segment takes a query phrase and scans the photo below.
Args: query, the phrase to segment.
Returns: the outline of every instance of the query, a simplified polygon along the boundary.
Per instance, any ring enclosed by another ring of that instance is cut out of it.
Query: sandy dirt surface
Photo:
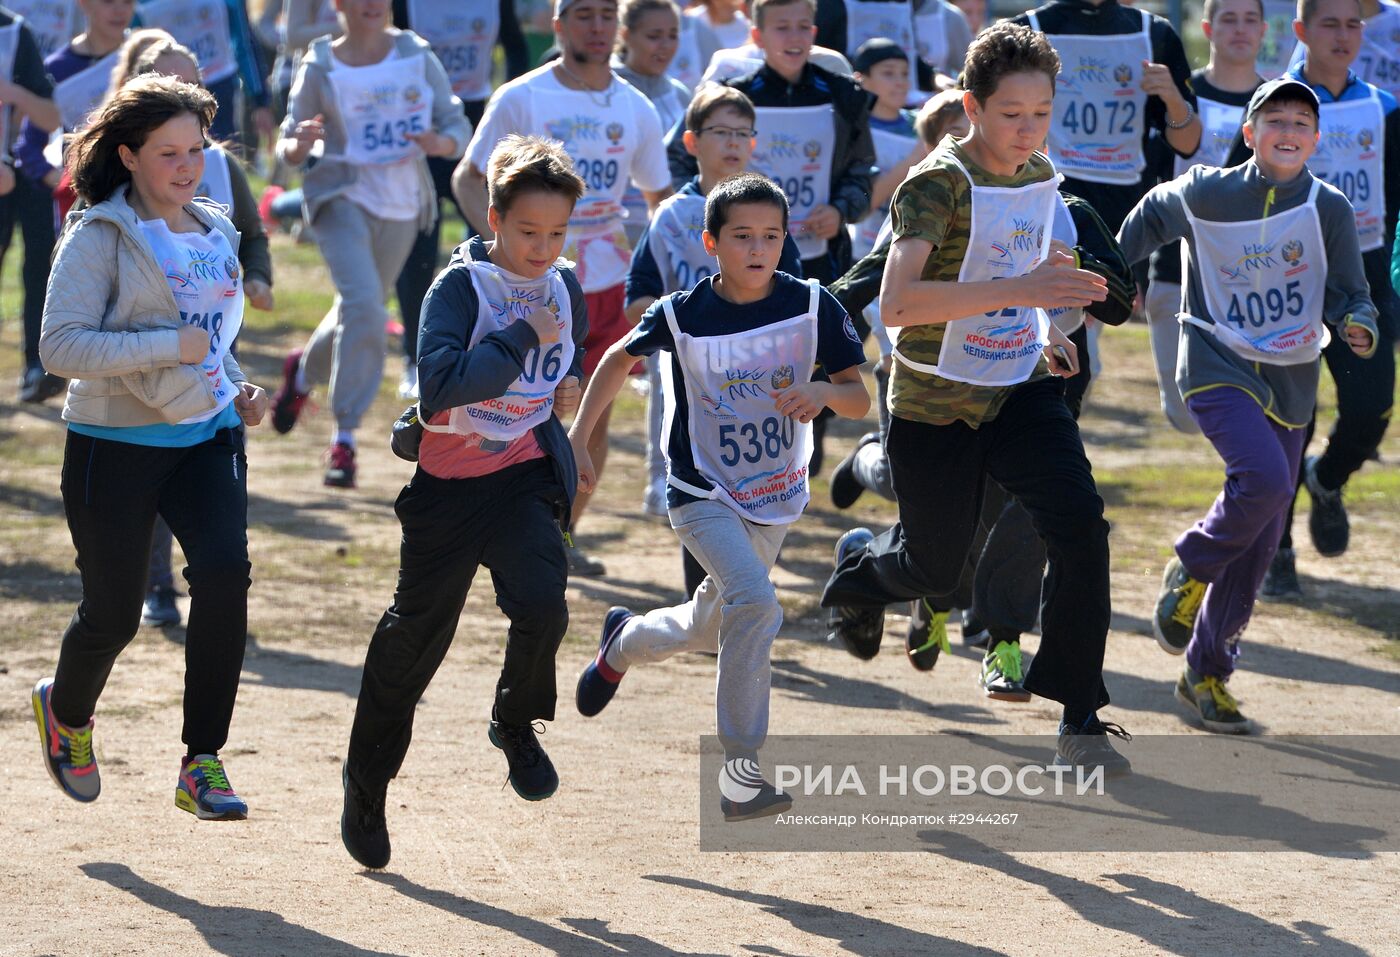
[[[232,779],[253,809],[246,824],[202,824],[174,808],[183,666],[179,635],[144,628],[117,665],[96,716],[104,794],[90,807],[63,798],[42,769],[28,698],[34,680],[52,671],[59,636],[80,594],[57,487],[63,437],[56,410],[0,406],[0,837],[0,955],[515,955],[886,955],[1398,954],[1400,854],[1219,853],[1209,836],[1184,840],[1179,853],[1018,853],[999,837],[977,834],[902,854],[700,853],[697,810],[715,791],[698,777],[698,736],[713,729],[714,659],[692,655],[633,671],[604,715],[587,721],[573,710],[573,682],[593,651],[603,611],[617,601],[644,608],[678,599],[680,574],[673,534],[640,516],[641,403],[630,395],[616,414],[618,446],[583,542],[609,564],[609,575],[570,587],[572,626],[558,658],[560,710],[543,738],[563,781],[553,800],[528,805],[504,786],[505,764],[484,733],[505,630],[485,575],[478,577],[452,651],[418,711],[416,740],[388,801],[394,860],[385,873],[361,872],[339,844],[340,770],[367,640],[393,589],[398,533],[391,503],[409,468],[389,455],[383,436],[399,407],[386,388],[365,429],[361,488],[342,494],[319,485],[328,415],[313,414],[286,439],[262,428],[250,442],[254,579],[247,664],[226,758]],[[1400,722],[1400,600],[1393,556],[1400,551],[1400,498],[1393,464],[1370,467],[1351,492],[1355,545],[1343,560],[1321,560],[1306,543],[1305,503],[1297,523],[1307,604],[1263,607],[1248,632],[1242,669],[1232,686],[1267,733],[1395,733]],[[1172,537],[1203,511],[1221,481],[1213,456],[1200,440],[1170,435],[1157,414],[1143,328],[1104,336],[1106,374],[1090,399],[1084,429],[1113,524],[1114,624],[1107,650],[1107,680],[1116,702],[1104,715],[1138,734],[1197,734],[1181,718],[1170,689],[1180,666],[1150,639],[1147,618]],[[836,535],[853,523],[888,524],[893,510],[867,496],[847,515],[835,512],[820,481],[810,514],[793,531],[776,574],[788,616],[774,654],[774,733],[906,734],[1051,732],[1059,710],[1043,700],[1015,706],[987,701],[975,684],[977,655],[958,643],[931,674],[915,673],[902,655],[903,616],[888,615],[885,652],[866,664],[825,643],[815,605]],[[268,385],[293,332],[267,327],[249,333],[245,364]],[[844,422],[829,441],[833,464],[865,426]],[[1377,811],[1395,819],[1396,792],[1377,788]],[[12,323],[0,343],[9,363],[16,352]],[[1384,446],[1386,462],[1400,461],[1400,440]]]

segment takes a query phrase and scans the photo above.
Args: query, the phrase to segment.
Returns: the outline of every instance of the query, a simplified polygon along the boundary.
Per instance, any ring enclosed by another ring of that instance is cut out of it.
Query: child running
[[[777,270],[788,229],[788,203],[780,187],[758,174],[747,173],[721,180],[707,195],[703,239],[706,251],[718,260],[718,273],[651,305],[634,331],[607,352],[593,375],[570,434],[583,485],[595,480],[584,442],[601,412],[616,397],[635,358],[664,350],[669,353],[667,464],[669,519],[683,544],[708,574],[687,603],[638,615],[616,606],[605,615],[598,654],[578,680],[577,707],[587,717],[605,709],[630,665],[663,660],[683,651],[718,651],[716,722],[727,760],[719,782],[724,817],[739,820],[781,813],[792,801],[762,780],[756,757],[767,733],[770,680],[770,650],[784,616],[769,574],[789,525],[800,517],[807,503],[812,421],[824,407],[854,419],[868,412],[869,398],[859,373],[864,355],[848,315],[815,281],[803,282]],[[831,381],[808,381],[818,360]]]
[[[1076,266],[1075,257],[1051,248],[1059,176],[1039,149],[1049,129],[1059,59],[1043,35],[1021,26],[999,23],[972,42],[964,66],[964,106],[973,129],[967,138],[936,149],[899,188],[892,203],[894,236],[881,290],[881,320],[899,329],[890,388],[891,417],[886,445],[901,520],[877,539],[863,527],[847,532],[837,545],[835,570],[822,595],[837,637],[860,657],[871,657],[880,640],[886,604],[951,593],[957,588],[978,522],[986,479],[994,481],[1024,505],[1048,550],[1040,649],[1024,679],[1024,689],[1064,705],[1055,762],[1125,773],[1129,762],[1115,751],[1106,736],[1127,733],[1098,719],[1097,710],[1109,702],[1101,668],[1110,615],[1107,522],[1075,421],[1064,401],[1064,377],[1079,372],[1077,349],[1047,317],[1046,309],[1086,307],[1108,296],[1104,277]]]
[[[1255,157],[1229,170],[1195,166],[1185,175],[1153,189],[1126,219],[1118,239],[1130,261],[1141,261],[1162,244],[1180,239],[1186,254],[1177,381],[1190,413],[1226,464],[1226,484],[1205,517],[1177,539],[1155,610],[1153,631],[1164,650],[1187,659],[1175,695],[1209,732],[1248,733],[1252,727],[1227,687],[1262,579],[1275,551],[1296,483],[1308,426],[1314,411],[1321,353],[1331,323],[1353,353],[1366,358],[1375,350],[1377,314],[1369,295],[1351,206],[1341,192],[1311,175],[1306,166],[1319,140],[1319,98],[1307,83],[1288,75],[1259,86],[1248,105],[1243,134]]]
[[[248,805],[233,791],[218,753],[227,740],[245,650],[250,563],[247,546],[247,473],[243,429],[260,423],[268,404],[264,391],[246,381],[229,349],[241,326],[244,301],[236,230],[217,205],[195,198],[204,168],[205,137],[217,105],[210,93],[171,77],[138,77],[117,93],[69,145],[69,160],[76,192],[91,208],[73,213],[58,249],[48,290],[40,348],[46,366],[71,380],[63,414],[69,425],[62,480],[63,498],[83,583],[83,599],[64,636],[55,676],[36,683],[33,704],[49,774],[67,795],[85,803],[99,797],[100,779],[93,749],[93,712],[115,660],[137,631],[146,581],[146,555],[157,514],[167,522],[185,551],[191,606],[186,642],[183,742],[175,805],[203,819],[243,819]]]
[[[577,405],[587,321],[584,294],[571,266],[560,258],[570,217],[586,186],[561,146],[553,141],[510,134],[497,145],[488,162],[490,245],[475,237],[460,247],[425,299],[419,342],[420,421],[427,423],[418,452],[419,468],[397,499],[396,512],[403,526],[400,570],[393,603],[382,617],[369,644],[344,773],[343,843],[353,858],[367,868],[384,868],[391,855],[384,809],[388,782],[396,776],[410,743],[415,708],[451,645],[470,586],[479,567],[489,568],[500,607],[511,623],[487,736],[506,756],[511,786],[524,800],[545,800],[558,788],[558,774],[537,740],[533,722],[554,720],[555,654],[569,622],[565,596],[567,568],[563,537],[575,491],[576,468],[557,413],[567,414]]]

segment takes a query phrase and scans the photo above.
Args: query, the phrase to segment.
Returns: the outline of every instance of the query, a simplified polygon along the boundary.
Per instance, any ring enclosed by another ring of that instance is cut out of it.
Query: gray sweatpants
[[[384,366],[388,312],[385,303],[418,235],[418,222],[380,219],[351,200],[336,196],[318,208],[313,224],[316,238],[336,290],[335,303],[309,339],[301,362],[309,386],[329,382],[330,405],[338,429],[355,430],[378,393]]]
[[[1200,429],[1187,408],[1176,382],[1180,326],[1177,315],[1181,307],[1181,284],[1154,281],[1149,285],[1144,304],[1147,316],[1149,336],[1156,370],[1161,406],[1169,424],[1178,431],[1189,434],[1200,434]]]
[[[761,525],[746,520],[726,504],[706,500],[671,508],[670,519],[683,545],[694,555],[708,574],[690,601],[681,605],[653,610],[628,620],[615,646],[618,663],[625,668],[637,663],[661,661],[683,651],[717,651],[716,729],[729,757],[754,756],[766,737],[769,713],[770,651],[784,616],[769,575],[789,525]]]

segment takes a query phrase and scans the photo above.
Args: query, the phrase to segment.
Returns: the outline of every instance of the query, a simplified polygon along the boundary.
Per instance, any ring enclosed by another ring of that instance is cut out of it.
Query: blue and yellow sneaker
[[[1188,665],[1179,678],[1175,690],[1176,698],[1205,729],[1214,733],[1231,734],[1250,734],[1253,729],[1253,723],[1241,713],[1238,702],[1226,687],[1226,680],[1215,676],[1203,676],[1198,674]]]
[[[94,723],[91,719],[82,728],[71,728],[59,722],[53,715],[50,704],[53,680],[45,677],[37,683],[32,692],[32,704],[41,739],[41,744],[49,776],[69,797],[81,802],[93,802],[100,794],[100,777],[92,745],[92,735]]]
[[[214,754],[198,754],[182,758],[180,774],[175,797],[176,806],[203,820],[243,820],[247,818],[248,806],[232,789],[220,757]]]
[[[1184,654],[1192,636],[1196,619],[1207,590],[1208,584],[1192,577],[1178,558],[1173,556],[1166,565],[1153,619],[1153,633],[1160,647],[1171,655]]]

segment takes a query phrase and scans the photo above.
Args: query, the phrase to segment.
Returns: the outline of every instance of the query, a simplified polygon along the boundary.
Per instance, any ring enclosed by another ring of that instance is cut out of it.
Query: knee
[[[566,633],[569,623],[569,612],[564,594],[560,594],[536,599],[529,603],[507,609],[502,609],[510,620],[512,628],[553,640],[561,638]]]
[[[206,561],[191,561],[184,574],[191,591],[191,597],[213,594],[228,596],[246,595],[251,585],[251,564],[244,558],[230,556]]]
[[[741,588],[725,598],[725,617],[736,620],[742,618],[746,626],[775,637],[783,622],[783,610],[771,581],[765,578],[763,580]]]
[[[1238,498],[1246,507],[1264,514],[1273,514],[1287,508],[1295,493],[1295,485],[1291,481],[1286,467],[1273,468],[1253,468],[1242,471],[1234,478]]]

